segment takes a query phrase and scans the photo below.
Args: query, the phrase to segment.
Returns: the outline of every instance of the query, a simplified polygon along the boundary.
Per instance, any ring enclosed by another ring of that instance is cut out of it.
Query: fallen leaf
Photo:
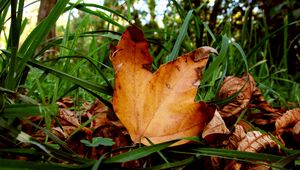
[[[74,102],[71,96],[66,96],[68,97],[63,97],[63,98],[58,100],[56,103],[57,104],[58,104],[60,108],[68,108],[73,106],[74,104]]]
[[[266,134],[263,134],[259,131],[249,131],[251,132],[247,132],[245,137],[239,142],[237,150],[249,152],[263,152],[269,149],[268,151],[273,150],[278,150],[279,148],[279,147],[274,140],[272,140],[270,136]]]
[[[280,130],[281,129],[285,128],[289,126],[293,126],[298,122],[300,121],[300,108],[296,108],[296,109],[289,110],[282,116],[277,119],[275,123],[276,131]]]
[[[97,114],[99,115],[91,122],[90,127],[92,129],[96,129],[101,126],[112,123],[117,126],[119,127],[123,127],[123,126],[118,119],[111,111],[108,107],[104,105],[101,101],[97,99],[94,103],[90,105],[86,112],[83,113],[82,117],[86,117],[89,119],[93,116]]]
[[[53,132],[57,134],[60,137],[64,137],[68,136],[76,129],[81,126],[79,120],[74,111],[70,111],[70,110],[64,108],[60,108],[59,113],[57,116],[58,119],[63,129],[62,129],[59,127],[52,127]],[[89,129],[90,128],[84,127],[80,130],[83,131],[87,134],[89,135],[93,132]]]
[[[218,94],[219,98],[223,99],[234,95],[238,93],[235,99],[234,99],[229,103],[219,108],[220,113],[223,118],[226,118],[226,123],[230,125],[230,121],[235,122],[236,117],[238,117],[242,111],[248,108],[253,108],[258,109],[262,112],[249,115],[256,124],[264,126],[270,125],[275,122],[275,121],[282,113],[283,109],[276,109],[271,106],[264,98],[262,94],[260,89],[257,87],[253,77],[251,74],[246,74],[241,77],[229,76],[225,78],[220,89]]]
[[[61,139],[67,139],[70,134],[72,134],[73,131],[77,129],[77,127],[73,126],[63,126],[61,127],[53,127],[52,129],[52,133],[54,134]]]
[[[229,162],[224,169],[225,170],[240,170],[242,166],[243,165],[235,160],[233,160]]]
[[[278,153],[279,151],[279,147],[274,140],[272,140],[270,136],[266,134],[263,134],[259,131],[251,131],[245,132],[245,130],[242,125],[237,125],[236,124],[234,133],[230,136],[229,141],[229,145],[225,148],[230,149],[235,149],[240,151],[251,152],[261,153],[264,152],[270,153],[270,152],[274,151]],[[233,160],[228,163],[224,169],[232,169],[236,170],[243,169],[270,169],[269,166],[263,165],[250,164],[244,163],[234,160]]]
[[[112,48],[110,57],[115,71],[115,81],[113,99],[113,105],[115,113],[127,129],[132,139],[135,143],[142,143],[149,146],[147,138],[154,143],[158,143],[184,137],[199,135],[208,121],[212,118],[213,112],[209,112],[208,106],[203,102],[198,103],[194,101],[202,71],[206,64],[210,52],[216,52],[212,47],[202,47],[180,57],[176,60],[163,65],[153,74],[149,69],[152,63],[152,59],[148,51],[147,42],[144,38],[142,31],[131,25],[123,34],[117,46]]]
[[[213,140],[210,138],[212,138],[217,135],[224,134],[229,134],[230,132],[226,126],[226,125],[220,114],[217,109],[216,109],[213,117],[203,130],[202,137],[208,141]]]
[[[255,90],[255,83],[253,77],[250,75],[246,75],[240,78],[238,77],[230,76],[226,77],[223,82],[218,95],[221,98],[226,98],[231,96],[238,92],[240,90],[241,90],[237,97],[231,102],[221,108],[220,109],[220,113],[222,117],[228,117],[239,114],[239,113],[247,107],[249,103],[253,93]]]
[[[244,129],[241,125],[237,125],[235,126],[235,130],[231,136],[229,138],[229,143],[226,148],[229,149],[236,150],[238,147],[240,141],[244,138],[245,138],[246,134]]]
[[[60,121],[61,125],[71,125],[77,127],[81,126],[80,125],[80,124],[77,117],[74,112],[75,111],[71,111],[67,109],[61,109],[63,108],[59,109],[59,115],[58,113],[57,117]]]
[[[297,143],[300,143],[300,122],[299,120],[293,128],[293,137]]]
[[[300,118],[300,108],[294,108],[296,109],[289,110],[280,117],[276,119],[275,125],[276,129],[276,135],[277,137],[282,143],[291,145],[295,145],[295,147],[298,147],[300,142]],[[286,138],[283,138],[283,136],[286,136]],[[290,138],[288,137],[291,136]]]

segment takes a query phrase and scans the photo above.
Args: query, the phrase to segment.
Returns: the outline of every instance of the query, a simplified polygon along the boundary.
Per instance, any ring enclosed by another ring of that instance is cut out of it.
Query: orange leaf
[[[154,73],[149,72],[149,68],[151,67],[152,59],[148,51],[147,42],[144,38],[142,31],[135,27],[131,26],[124,32],[118,45],[112,49],[110,58],[115,70],[115,82],[113,100],[113,104],[115,112],[128,131],[132,140],[136,143],[142,142],[144,144],[149,145],[146,139],[147,138],[154,143],[158,143],[184,137],[199,135],[208,121],[212,118],[213,112],[204,102],[198,103],[194,101],[202,71],[206,64],[210,52],[216,52],[212,47],[202,47],[180,57],[176,60],[163,65]]]

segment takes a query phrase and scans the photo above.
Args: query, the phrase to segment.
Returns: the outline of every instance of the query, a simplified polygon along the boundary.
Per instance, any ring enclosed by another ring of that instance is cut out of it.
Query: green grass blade
[[[106,21],[111,24],[116,26],[120,28],[119,29],[123,31],[124,29],[125,31],[125,27],[120,24],[114,20],[110,17],[105,14],[104,12],[98,11],[94,11],[86,7],[87,6],[91,6],[91,4],[81,4],[73,6],[77,9],[90,14],[97,16],[102,19]],[[92,6],[100,8],[102,8],[102,6],[97,5],[93,4]],[[124,19],[123,16],[122,18]],[[115,11],[114,13],[116,13]],[[120,16],[119,14],[118,16]],[[110,11],[111,13],[111,10]],[[127,19],[126,20],[127,22]]]
[[[234,42],[231,43],[238,49],[238,50],[241,55],[244,62],[246,69],[247,74],[249,71],[248,63],[246,53],[245,55],[244,51],[238,43]]]
[[[248,7],[245,12],[245,15],[243,17],[244,22],[243,23],[241,33],[241,39],[242,47],[245,48],[247,43],[249,43],[250,45],[250,43],[247,39],[249,36],[250,38],[248,28],[249,23],[251,23],[251,21],[249,21],[249,16],[250,10]]]
[[[205,84],[204,82],[208,82],[208,80],[210,80],[215,72],[219,66],[226,58],[227,53],[229,45],[229,41],[228,37],[224,35],[222,38],[221,47],[220,53],[219,54],[215,59],[209,66],[205,72],[204,73],[203,79],[202,79],[201,83],[203,82]]]
[[[272,164],[276,167],[282,168],[286,167],[285,166],[293,161],[295,161],[295,160],[300,158],[300,152],[298,149],[298,153],[293,154],[286,157]]]
[[[85,122],[83,123],[70,134],[67,138],[68,140],[70,138],[84,127],[91,123],[91,122],[99,116],[99,114],[97,114],[93,116]]]
[[[103,163],[120,163],[129,161],[134,160],[136,160],[152,154],[166,148],[177,141],[176,139],[175,141],[171,141],[159,144],[148,146],[143,147],[129,151],[125,153],[112,157],[104,160]]]
[[[183,18],[185,14],[185,11],[182,7],[176,0],[172,0],[173,3],[177,10],[177,11],[181,18]]]
[[[48,34],[55,23],[64,10],[69,1],[70,0],[58,0],[56,4],[52,9],[47,18],[42,21],[29,35],[24,42],[20,49],[18,53],[18,56],[22,57],[22,59],[19,64],[18,67],[17,74],[18,74],[17,78],[20,78],[24,68],[25,68],[27,61],[34,56],[34,54],[37,48],[44,39]]]
[[[193,156],[191,157],[190,157],[186,159],[179,161],[169,163],[165,163],[160,165],[153,166],[149,168],[143,168],[143,170],[155,170],[170,169],[178,167],[181,167],[189,164],[196,160],[197,159]]]
[[[40,169],[47,170],[53,170],[53,169],[57,170],[76,169],[86,168],[90,166],[90,164],[86,165],[67,165],[60,163],[45,163],[29,161],[17,160],[8,159],[4,159],[0,158],[0,162],[1,170],[18,170],[23,169],[38,170],[42,170]]]
[[[81,3],[74,6],[74,7],[78,9],[82,7],[82,6],[87,7],[93,7],[101,9],[109,12],[117,16],[118,16],[126,21],[127,21],[131,20],[127,18],[126,17],[119,13],[115,10],[113,10],[107,7],[91,3]],[[68,3],[72,5],[74,3]]]
[[[106,77],[103,73],[98,67],[94,61],[94,59],[88,56],[84,56],[74,55],[72,56],[62,56],[58,58],[56,58],[52,60],[47,60],[49,61],[53,61],[53,60],[55,61],[66,58],[81,58],[87,60],[91,65],[92,63],[92,65],[103,79],[107,85],[110,90],[114,90],[113,89],[110,83]]]
[[[17,118],[22,118],[30,116],[42,116],[47,113],[53,113],[54,116],[58,111],[58,106],[56,105],[39,105],[21,104],[14,104],[12,105],[6,105],[4,108],[2,116],[9,118],[14,118],[19,117]]]
[[[216,41],[216,38],[213,33],[209,27],[207,23],[202,22],[202,23],[204,27],[207,31],[213,40],[212,43]]]
[[[49,130],[39,126],[31,122],[27,122],[32,125],[36,128],[41,130],[47,135],[55,142],[61,146],[65,149],[70,153],[74,154],[75,153],[72,149],[71,150],[65,142],[60,139],[55,135],[50,132]]]
[[[126,0],[127,8],[127,16],[129,21],[130,21],[132,17],[131,14],[131,8],[130,10],[131,6],[131,0]]]
[[[197,148],[192,150],[196,151],[199,154],[206,156],[215,156],[227,158],[232,159],[243,159],[255,161],[262,161],[273,162],[281,160],[284,157],[280,156],[263,153],[255,153],[239,151],[235,150],[231,150],[215,148]]]
[[[8,45],[7,49],[11,51],[11,55],[9,61],[9,66],[7,78],[5,81],[5,87],[9,88],[10,89],[15,90],[16,87],[18,83],[18,79],[15,78],[17,77],[16,68],[17,54],[19,43],[21,26],[23,9],[24,4],[24,0],[18,1],[11,1],[11,20],[10,31],[8,41]],[[19,7],[17,10],[17,6]]]
[[[288,22],[288,15],[284,16],[284,24],[285,26],[283,30],[283,56],[280,62],[280,65],[278,65],[282,67],[281,68],[289,69],[288,68],[288,46],[287,48],[288,44],[287,46],[288,42],[288,26],[287,28]]]
[[[181,44],[183,41],[186,35],[188,27],[189,27],[189,23],[193,15],[194,10],[190,10],[187,15],[180,29],[180,31],[173,48],[171,54],[170,54],[166,57],[165,62],[166,63],[173,60],[177,58]]]
[[[101,169],[99,167],[104,159],[105,159],[106,154],[103,154],[94,164],[92,168],[92,170],[96,170]]]
[[[112,91],[106,86],[97,85],[93,83],[86,81],[83,80],[79,78],[72,76],[68,74],[54,69],[47,66],[45,66],[36,62],[30,61],[28,61],[28,64],[39,69],[46,71],[58,77],[71,82],[78,85],[79,86],[86,89],[94,90],[101,93],[105,94],[112,95]]]
[[[10,2],[10,0],[1,0],[0,3],[0,13],[2,16],[2,13],[5,9],[6,8],[9,6]],[[3,18],[3,20],[4,20],[4,19]]]
[[[247,58],[249,58],[256,53],[261,46],[265,45],[265,42],[275,35],[279,32],[286,28],[286,27],[291,26],[297,24],[299,24],[300,22],[300,21],[296,21],[291,23],[290,23],[279,28],[273,32],[265,36],[253,47],[251,49],[247,55]]]

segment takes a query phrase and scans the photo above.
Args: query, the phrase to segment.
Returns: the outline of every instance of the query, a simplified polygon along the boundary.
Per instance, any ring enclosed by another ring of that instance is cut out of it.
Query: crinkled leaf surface
[[[206,126],[203,131],[202,136],[206,141],[210,141],[212,137],[213,138],[220,134],[229,134],[230,132],[228,128],[227,128],[225,123],[217,109],[216,109],[213,117],[210,121]]]
[[[210,52],[216,52],[212,47],[202,47],[180,57],[176,60],[160,66],[156,72],[152,73],[149,69],[151,67],[152,59],[147,48],[148,44],[143,35],[142,31],[131,25],[123,34],[117,46],[112,48],[110,57],[115,71],[115,82],[113,100],[113,105],[115,112],[128,131],[132,139],[136,143],[141,143],[149,145],[147,138],[154,143],[158,143],[184,137],[199,135],[207,123],[213,116],[214,110],[209,108],[203,101],[199,103],[194,101],[202,71],[206,64]]]

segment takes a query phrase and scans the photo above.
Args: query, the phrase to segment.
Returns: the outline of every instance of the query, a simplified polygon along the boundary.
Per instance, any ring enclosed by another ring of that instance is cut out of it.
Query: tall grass
[[[206,156],[216,156],[245,161],[264,161],[267,156],[269,161],[275,163],[285,158],[284,157],[267,154],[252,154],[241,152],[218,149],[198,147],[166,148],[177,141],[172,141],[146,147],[134,148],[130,151],[107,159],[104,155],[95,161],[79,157],[67,146],[66,142],[59,139],[49,131],[51,121],[56,115],[58,109],[55,102],[59,99],[69,95],[73,96],[79,106],[81,101],[93,101],[96,97],[112,109],[110,101],[113,91],[113,70],[108,59],[109,53],[109,44],[118,40],[132,17],[130,9],[117,11],[101,5],[84,3],[70,3],[64,0],[59,0],[48,17],[36,26],[21,45],[19,41],[26,24],[22,25],[26,20],[23,15],[24,0],[16,1],[0,0],[0,32],[4,32],[7,37],[7,48],[1,50],[0,57],[0,131],[1,141],[0,156],[10,154],[34,157],[35,162],[29,162],[0,158],[1,167],[13,168],[52,169],[77,169],[107,167],[112,167],[121,162],[139,159],[152,154],[179,155],[189,155],[184,160],[166,157],[167,161],[162,158],[163,163],[157,164],[152,168],[163,169],[185,166]],[[150,45],[150,52],[154,58],[153,68],[157,69],[160,64],[173,60],[181,54],[196,48],[196,44],[191,36],[203,37],[202,43],[216,48],[219,52],[218,56],[212,57],[205,71],[197,99],[219,103],[217,96],[222,80],[229,75],[241,75],[246,72],[253,74],[255,79],[268,101],[276,106],[282,106],[289,107],[287,101],[293,102],[295,106],[300,106],[299,96],[300,92],[299,84],[281,70],[287,69],[287,51],[290,44],[287,40],[288,26],[294,24],[286,21],[284,25],[275,32],[266,33],[264,37],[257,37],[256,32],[260,29],[266,30],[267,25],[262,25],[252,22],[248,31],[249,21],[246,14],[240,39],[234,39],[230,21],[223,21],[224,29],[220,34],[214,34],[207,22],[197,16],[204,6],[186,11],[175,0],[168,4],[173,10],[173,15],[179,15],[179,20],[168,25],[164,28],[150,28],[142,26]],[[64,151],[53,148],[46,143],[41,143],[35,140],[15,126],[24,117],[41,115],[46,123],[46,128],[34,125],[38,129],[42,130],[51,139],[63,149]],[[268,64],[267,57],[270,53],[269,42],[271,37],[281,31],[284,31],[284,56],[279,67]],[[48,40],[44,40],[47,34],[63,13],[69,13],[69,18],[63,30],[63,36]],[[52,47],[58,47],[58,55],[48,59],[43,59],[46,51]],[[72,17],[70,12],[73,8],[82,12],[82,19]],[[55,163],[55,159],[68,162],[76,165],[67,165]],[[18,142],[31,144],[32,148],[21,148]],[[95,19],[101,24],[101,30],[96,29],[97,25],[91,26]],[[11,22],[10,30],[6,32],[4,28],[5,22]],[[272,164],[277,168],[283,168],[284,164]],[[76,23],[76,29],[71,28]],[[158,36],[152,33],[157,32]],[[169,13],[165,13],[166,18]],[[27,93],[22,93],[25,89]]]

